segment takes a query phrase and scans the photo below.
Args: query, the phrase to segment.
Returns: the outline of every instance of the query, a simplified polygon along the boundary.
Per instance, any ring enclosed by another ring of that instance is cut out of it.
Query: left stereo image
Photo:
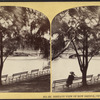
[[[11,6],[0,6],[0,92],[49,92],[50,90],[50,23],[47,17],[41,12],[37,11],[38,10],[23,7]]]

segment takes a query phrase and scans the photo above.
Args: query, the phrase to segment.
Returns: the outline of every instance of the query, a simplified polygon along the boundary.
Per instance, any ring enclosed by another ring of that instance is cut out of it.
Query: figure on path
[[[68,78],[66,82],[66,86],[68,87],[70,87],[68,86],[72,84],[74,79],[76,75],[75,76],[74,72],[70,72],[70,76],[69,74]]]

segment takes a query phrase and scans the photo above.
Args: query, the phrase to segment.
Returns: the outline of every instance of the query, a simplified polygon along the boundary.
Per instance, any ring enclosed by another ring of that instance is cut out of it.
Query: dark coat
[[[74,77],[73,75],[69,75],[67,81],[65,82],[69,85],[71,85],[73,83]]]

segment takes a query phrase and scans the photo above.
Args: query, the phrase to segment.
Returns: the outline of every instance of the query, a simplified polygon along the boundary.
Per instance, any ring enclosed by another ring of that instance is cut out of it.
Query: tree
[[[23,27],[25,28],[23,32],[22,32],[24,40],[24,46],[25,44],[27,49],[27,45],[29,49],[30,48],[36,50],[41,50],[39,51],[43,53],[43,58],[49,58],[50,54],[50,38],[49,40],[50,36],[50,23],[47,17],[41,13],[36,11],[37,10],[26,9],[26,11],[28,19],[26,26]],[[28,30],[27,28],[28,26]],[[27,41],[28,40],[30,41]]]
[[[63,52],[69,49],[70,47],[75,50],[77,58],[79,64],[80,70],[82,73],[82,80],[83,86],[87,86],[86,77],[89,64],[90,60],[91,62],[92,57],[98,54],[100,49],[100,44],[99,46],[100,40],[100,27],[99,29],[100,23],[100,17],[99,13],[100,7],[96,6],[86,6],[88,7],[82,6],[84,7],[79,7],[67,10],[62,12],[55,17],[52,23],[52,36],[53,38],[56,34],[56,38],[53,39],[55,40],[52,40],[52,59],[53,60],[60,56]]]
[[[18,40],[17,40],[19,35],[18,34],[18,29],[19,31],[22,27],[24,23],[23,19],[25,18],[21,16],[23,15],[24,17],[23,13],[24,15],[24,8],[10,7],[4,6],[6,7],[0,7],[0,85],[2,84],[1,77],[2,73],[3,65],[8,56],[12,53],[17,49]],[[3,61],[4,49],[5,51],[5,58]],[[9,43],[11,44],[8,44]]]
[[[34,49],[37,44],[38,46],[37,50],[40,49],[43,54],[45,58],[48,57],[49,57],[49,50],[48,52],[49,46],[49,40],[47,40],[44,36],[45,34],[49,34],[49,29],[50,25],[48,19],[42,13],[32,9],[21,7],[15,7],[3,6],[5,7],[0,7],[0,85],[2,85],[1,77],[2,73],[3,65],[9,55],[14,54],[12,53],[21,47],[22,49],[23,45],[24,45],[28,46],[27,42],[28,43],[31,45],[30,48],[34,47]],[[39,37],[41,40],[41,45],[39,44],[33,43],[35,42],[39,40],[37,37]],[[26,37],[30,37],[31,39],[30,41],[29,38]],[[48,26],[44,28],[47,24]],[[40,21],[40,22],[37,21],[41,20]],[[34,30],[38,29],[37,30],[37,31]],[[45,44],[46,46],[46,47],[44,46]],[[44,23],[41,22],[43,21]],[[32,42],[33,40],[34,42]],[[4,57],[5,55],[5,59]]]

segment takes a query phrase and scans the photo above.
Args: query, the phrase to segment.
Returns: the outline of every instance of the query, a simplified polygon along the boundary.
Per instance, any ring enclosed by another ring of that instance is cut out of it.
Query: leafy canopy
[[[0,7],[0,33],[2,37],[3,47],[4,53],[5,51],[5,56],[9,56],[11,54],[16,50],[21,48],[22,49],[26,49],[30,48],[32,50],[40,50],[43,54],[45,58],[48,57],[49,57],[49,38],[48,38],[50,33],[49,32],[50,28],[50,24],[49,21],[46,16],[42,14],[42,13],[32,9],[21,7],[17,7],[4,6]]]
[[[99,43],[100,45],[100,27],[99,29],[100,23],[100,7],[96,6],[82,6],[84,7],[79,7],[70,9],[62,12],[60,13],[53,19],[52,24],[52,48],[53,50],[52,55],[54,56],[51,56],[55,58],[57,57],[64,52],[64,51],[69,49],[70,48],[74,49],[74,48],[71,42],[73,41],[74,44],[79,53],[83,54],[83,48],[85,48],[85,46],[84,42],[87,36],[88,40],[88,55],[93,56],[99,52],[100,48]]]

